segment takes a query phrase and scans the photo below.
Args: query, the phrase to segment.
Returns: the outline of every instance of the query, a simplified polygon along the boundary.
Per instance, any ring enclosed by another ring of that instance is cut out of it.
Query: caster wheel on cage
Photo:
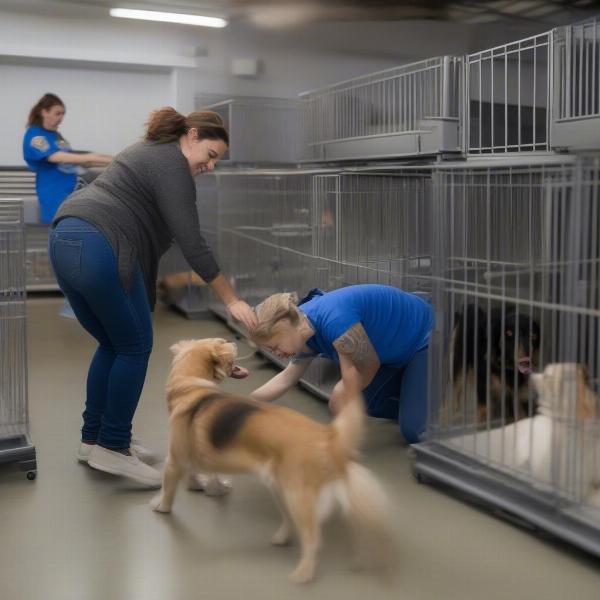
[[[37,472],[35,471],[28,471],[26,475],[27,479],[31,481],[35,480],[37,476]]]

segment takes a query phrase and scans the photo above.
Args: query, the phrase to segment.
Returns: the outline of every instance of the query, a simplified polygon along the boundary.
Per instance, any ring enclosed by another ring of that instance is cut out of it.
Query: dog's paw
[[[302,584],[307,583],[313,580],[315,571],[315,568],[313,564],[301,564],[292,572],[289,578],[292,583],[298,584]]]
[[[171,512],[171,507],[166,506],[163,502],[163,498],[162,494],[158,494],[150,501],[150,505],[153,511],[163,513],[167,513]]]
[[[232,484],[231,480],[222,478],[217,476],[218,477],[209,478],[206,483],[204,490],[204,493],[208,496],[223,496],[229,494],[232,490]]]
[[[271,544],[277,546],[282,546],[289,545],[292,540],[292,532],[289,527],[287,523],[281,524],[281,526],[271,538]]]
[[[208,479],[206,476],[199,474],[190,474],[188,478],[187,485],[187,489],[191,491],[203,491],[205,490]]]
[[[218,476],[208,476],[200,474],[191,474],[188,479],[188,490],[195,491],[202,491],[208,496],[222,496],[231,492],[232,488],[232,482],[228,479],[222,478]]]

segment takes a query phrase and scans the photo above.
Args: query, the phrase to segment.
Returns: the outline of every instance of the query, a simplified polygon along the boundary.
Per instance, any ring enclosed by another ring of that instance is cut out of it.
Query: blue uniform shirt
[[[369,284],[344,287],[324,294],[316,294],[299,305],[299,310],[306,314],[315,330],[315,335],[308,340],[307,344],[310,349],[339,363],[339,357],[333,345],[334,341],[355,324],[361,322],[379,358],[381,364],[401,368],[405,366],[417,352],[427,346],[434,319],[433,309],[427,301],[415,295],[390,286]]]
[[[75,164],[55,163],[50,162],[46,159],[57,151],[71,152],[69,144],[58,132],[47,130],[40,126],[32,126],[27,129],[23,141],[23,156],[30,169],[36,173],[36,190],[40,205],[40,220],[44,223],[51,223],[57,210],[63,201],[74,191],[77,181],[78,168]]]

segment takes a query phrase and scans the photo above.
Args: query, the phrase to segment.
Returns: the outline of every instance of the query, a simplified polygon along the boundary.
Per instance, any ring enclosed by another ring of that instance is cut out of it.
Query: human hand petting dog
[[[240,322],[250,331],[256,327],[257,323],[257,318],[253,309],[242,299],[236,299],[226,305],[226,307],[230,315],[236,320]]]

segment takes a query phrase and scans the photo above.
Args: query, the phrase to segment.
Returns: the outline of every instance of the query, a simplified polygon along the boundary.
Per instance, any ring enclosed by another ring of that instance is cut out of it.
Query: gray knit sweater
[[[219,274],[219,268],[211,250],[201,234],[197,210],[195,185],[187,162],[176,142],[160,144],[141,142],[129,147],[117,155],[103,173],[88,186],[74,193],[61,205],[54,222],[63,217],[73,216],[91,223],[103,233],[113,248],[118,261],[118,272],[125,290],[129,289],[136,262],[140,264],[144,276],[151,309],[156,301],[156,280],[159,259],[175,240],[180,247],[190,266],[208,283]]]

